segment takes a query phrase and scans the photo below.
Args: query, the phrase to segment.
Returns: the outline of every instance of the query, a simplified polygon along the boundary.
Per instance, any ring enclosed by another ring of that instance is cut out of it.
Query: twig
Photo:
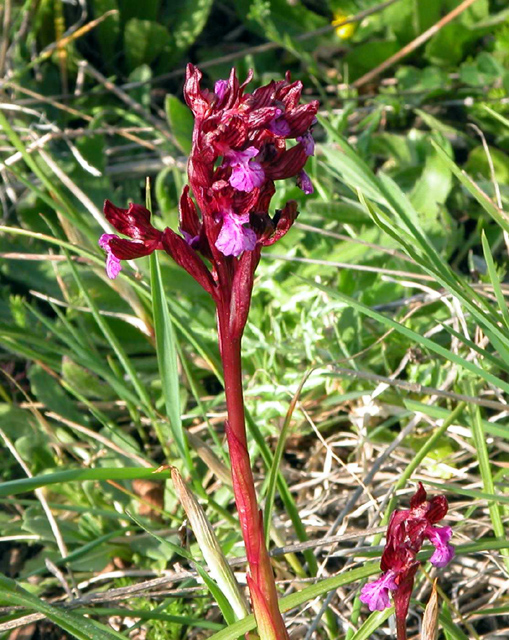
[[[7,52],[9,44],[8,32],[10,24],[11,18],[11,14],[12,4],[11,0],[5,0],[4,9],[2,32],[2,41],[0,45],[0,78],[4,75],[4,71],[6,59]]]
[[[162,122],[156,118],[150,113],[139,103],[108,79],[91,65],[87,61],[83,61],[79,63],[83,70],[100,83],[135,112],[150,122],[159,133],[175,144],[174,138],[164,126]]]
[[[367,265],[361,265],[357,264],[307,258],[287,256],[271,253],[266,253],[262,257],[277,260],[282,260],[286,261],[320,265],[359,271],[370,272],[389,275],[396,277],[409,277],[421,280],[436,282],[435,278],[427,275],[397,270],[386,269]]]
[[[71,429],[88,437],[100,443],[108,448],[125,457],[133,460],[139,463],[141,467],[149,468],[153,468],[153,463],[149,462],[144,458],[134,452],[129,451],[127,448],[123,448],[104,436],[86,427],[50,411],[45,413],[46,417],[57,421],[67,426]]]
[[[395,54],[354,82],[352,86],[357,88],[371,81],[381,73],[412,52],[436,34],[441,29],[473,4],[477,0],[464,0],[464,1],[431,27],[421,34]]]
[[[371,373],[338,367],[334,364],[329,366],[337,373],[349,377],[353,377],[398,387],[411,392],[424,395],[434,395],[455,400],[459,402],[465,402],[474,404],[497,410],[506,411],[509,409],[509,405],[498,402],[456,393],[425,386],[420,384],[379,375]]]

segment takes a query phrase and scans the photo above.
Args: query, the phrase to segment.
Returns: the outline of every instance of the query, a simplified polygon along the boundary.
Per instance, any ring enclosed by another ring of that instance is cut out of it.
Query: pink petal
[[[395,590],[397,586],[394,579],[395,575],[393,571],[388,571],[375,581],[364,585],[361,591],[360,599],[363,603],[367,604],[370,611],[381,611],[391,606],[389,598],[389,591]]]

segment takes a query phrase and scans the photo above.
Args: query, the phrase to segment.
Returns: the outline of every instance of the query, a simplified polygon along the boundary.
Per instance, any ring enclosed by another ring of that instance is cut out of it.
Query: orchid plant
[[[373,611],[381,611],[391,606],[389,596],[391,592],[394,603],[398,640],[406,640],[406,621],[415,575],[420,564],[416,557],[425,539],[429,540],[436,549],[429,560],[436,567],[444,567],[454,558],[454,549],[449,542],[452,535],[452,527],[437,527],[436,523],[444,518],[448,510],[448,504],[445,496],[436,496],[429,501],[424,486],[420,482],[418,488],[410,501],[410,510],[397,510],[392,513],[387,532],[387,540],[381,560],[382,575],[375,581],[367,584],[362,588],[360,599]]]
[[[111,233],[102,235],[98,243],[107,252],[106,271],[109,278],[115,278],[121,270],[121,261],[146,256],[157,250],[164,250],[209,293],[216,305],[219,343],[223,367],[228,420],[225,425],[230,457],[234,492],[249,566],[248,583],[258,630],[262,640],[281,640],[290,638],[279,610],[276,585],[264,536],[262,517],[257,500],[247,443],[242,382],[241,341],[249,311],[255,271],[259,262],[262,248],[273,244],[287,233],[298,215],[297,202],[291,201],[271,216],[269,212],[271,199],[275,192],[275,181],[293,178],[305,194],[312,193],[313,187],[304,167],[309,156],[314,154],[313,130],[319,101],[301,104],[302,82],[291,82],[289,72],[284,80],[267,84],[250,93],[244,91],[253,74],[240,84],[233,68],[228,80],[217,80],[213,92],[201,87],[202,73],[190,64],[187,69],[184,91],[185,99],[194,116],[193,141],[188,163],[189,186],[184,187],[180,200],[180,234],[168,228],[161,232],[151,224],[151,211],[140,205],[132,204],[126,210],[106,201],[104,211],[106,218],[125,239]],[[287,148],[287,140],[296,142]]]

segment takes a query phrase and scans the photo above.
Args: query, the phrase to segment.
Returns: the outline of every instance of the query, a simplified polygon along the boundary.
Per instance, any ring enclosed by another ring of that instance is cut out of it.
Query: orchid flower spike
[[[405,624],[415,575],[420,563],[415,559],[425,540],[429,540],[436,549],[429,561],[437,567],[444,567],[454,558],[454,549],[449,542],[452,535],[452,527],[439,527],[435,525],[447,515],[448,505],[445,496],[436,496],[429,501],[423,485],[419,483],[418,489],[410,501],[410,508],[406,510],[397,510],[392,513],[387,532],[387,540],[381,561],[382,575],[375,581],[364,585],[361,591],[360,600],[366,604],[371,611],[382,610],[391,606],[389,597],[390,593],[394,602],[398,633],[398,640],[405,640],[406,636]]]

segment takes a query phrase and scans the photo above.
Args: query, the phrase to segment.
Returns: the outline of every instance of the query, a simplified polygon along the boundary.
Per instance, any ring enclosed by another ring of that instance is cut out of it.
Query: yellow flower
[[[334,18],[331,25],[335,26],[338,25],[335,31],[337,36],[341,39],[345,40],[351,38],[355,32],[358,23],[353,23],[341,24],[346,20],[352,17],[352,15],[345,14],[340,10],[336,10],[334,13]]]

